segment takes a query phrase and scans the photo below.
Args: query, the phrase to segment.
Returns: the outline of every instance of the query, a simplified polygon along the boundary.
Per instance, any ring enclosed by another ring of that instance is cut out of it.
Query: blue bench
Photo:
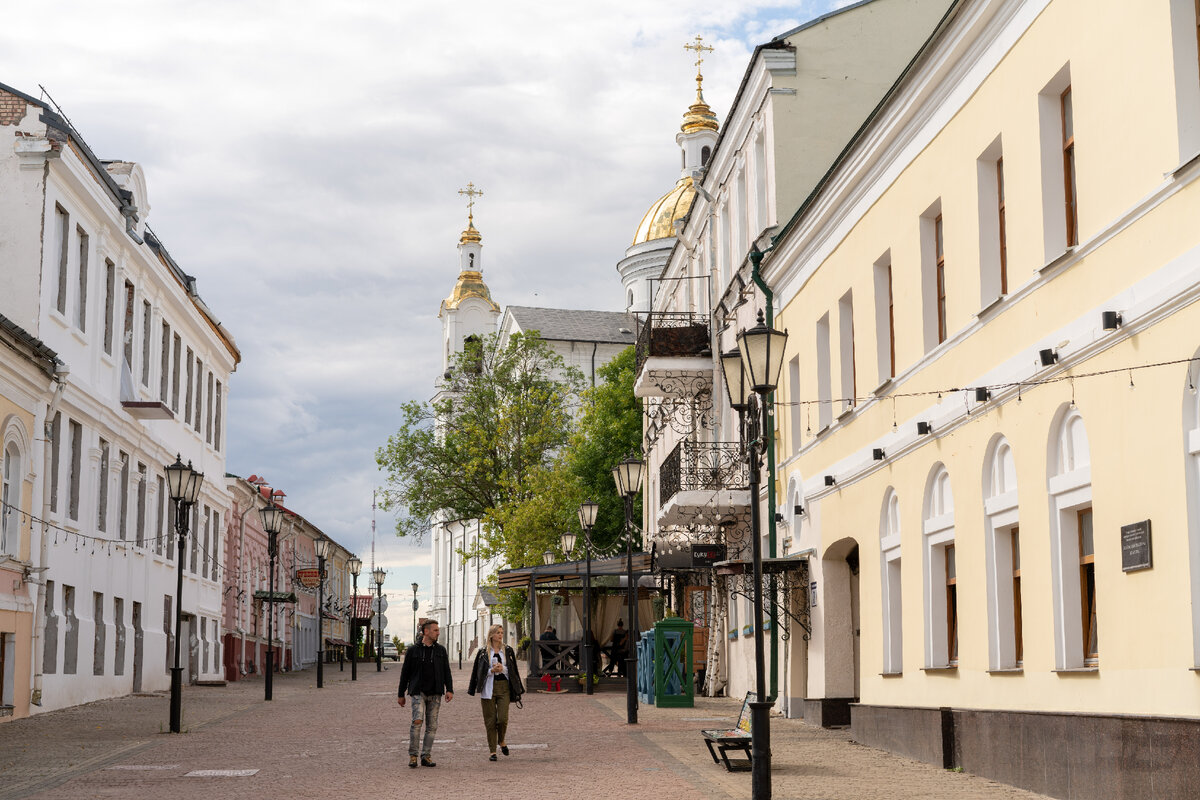
[[[702,730],[701,734],[715,763],[724,765],[728,771],[749,771],[752,767],[752,737],[750,731],[750,703],[756,700],[756,694],[748,692],[741,708],[735,727],[730,729]],[[730,759],[728,754],[730,750],[743,752],[744,758]]]

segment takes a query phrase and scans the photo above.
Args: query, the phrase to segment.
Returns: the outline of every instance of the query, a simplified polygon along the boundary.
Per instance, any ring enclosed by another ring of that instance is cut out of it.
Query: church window
[[[707,146],[704,146],[701,151],[701,166],[707,166],[711,153],[711,148]]]

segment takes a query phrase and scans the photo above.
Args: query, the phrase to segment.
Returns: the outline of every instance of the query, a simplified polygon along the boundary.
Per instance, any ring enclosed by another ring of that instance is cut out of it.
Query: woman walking
[[[490,753],[489,760],[497,762],[497,745],[505,756],[509,755],[506,737],[510,702],[519,702],[525,690],[519,675],[517,662],[513,649],[503,644],[503,630],[501,625],[492,625],[488,631],[486,645],[476,655],[467,694],[473,695],[479,693]]]

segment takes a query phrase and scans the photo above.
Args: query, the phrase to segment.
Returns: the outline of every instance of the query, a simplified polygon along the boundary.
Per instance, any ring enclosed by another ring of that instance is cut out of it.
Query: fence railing
[[[639,375],[647,359],[651,357],[682,357],[707,355],[711,354],[708,319],[706,314],[687,312],[650,312],[640,328],[635,348],[636,371]]]
[[[690,491],[746,488],[749,475],[740,445],[736,443],[700,443],[689,440],[681,440],[661,464],[659,470],[659,482],[661,503],[665,504],[681,491]]]

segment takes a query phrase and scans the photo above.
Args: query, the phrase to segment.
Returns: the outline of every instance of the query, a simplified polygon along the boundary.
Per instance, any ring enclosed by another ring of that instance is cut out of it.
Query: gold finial
[[[477,230],[473,227],[473,207],[475,203],[475,198],[484,194],[482,190],[478,189],[474,186],[473,182],[469,182],[466,188],[458,190],[459,195],[466,195],[468,198],[468,206],[469,216],[468,229],[463,232],[460,242],[465,243],[469,241],[474,242],[481,242],[481,237]]]
[[[696,52],[696,61],[697,73],[696,77],[697,89],[696,100],[684,116],[684,122],[681,128],[685,133],[706,129],[716,131],[718,127],[716,117],[704,100],[702,93],[703,76],[701,68],[704,58],[704,54],[714,52],[714,47],[703,44],[702,36],[697,35],[693,43],[685,44],[683,49]]]

